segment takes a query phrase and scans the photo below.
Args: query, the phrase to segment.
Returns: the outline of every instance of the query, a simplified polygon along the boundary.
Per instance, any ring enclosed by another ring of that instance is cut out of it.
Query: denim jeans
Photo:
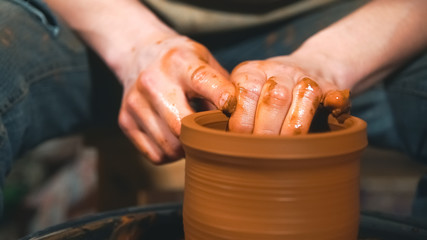
[[[81,125],[90,121],[92,117],[89,103],[93,87],[90,80],[86,48],[61,21],[57,21],[51,13],[38,2],[30,7],[15,2],[20,0],[0,0],[0,164],[0,187],[3,186],[4,179],[11,167],[12,161],[19,154],[46,139],[75,131]],[[369,144],[397,149],[407,153],[417,159],[427,162],[427,103],[427,54],[422,54],[397,72],[381,83],[353,99],[352,114],[368,121]],[[192,36],[210,49],[221,64],[229,70],[244,60],[263,59],[274,56],[288,54],[297,48],[302,42],[313,34],[344,16],[366,2],[362,0],[342,1],[342,2],[317,9],[287,21],[266,27],[208,36]],[[427,192],[423,198],[427,201]],[[2,200],[0,189],[0,205]],[[48,15],[44,19],[41,15]]]
[[[89,78],[88,64],[85,46],[80,41],[73,33],[53,16],[42,2],[37,1],[5,0],[0,0],[0,142],[0,187],[3,188],[5,177],[11,169],[12,161],[21,153],[46,139],[72,132],[77,129],[81,124],[90,119],[90,112],[89,101],[91,85]],[[3,207],[3,195],[0,189],[0,215]]]

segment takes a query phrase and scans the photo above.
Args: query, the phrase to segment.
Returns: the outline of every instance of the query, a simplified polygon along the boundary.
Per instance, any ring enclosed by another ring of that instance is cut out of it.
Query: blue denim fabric
[[[427,118],[427,53],[423,53],[384,81],[353,100],[353,105],[352,110],[355,115],[365,119],[368,123],[368,133],[370,143],[377,146],[397,149],[407,154],[416,160],[427,163],[427,123],[425,119]]]
[[[46,28],[56,37],[59,33],[59,25],[57,20],[48,7],[44,2],[37,0],[11,0],[15,3],[22,6],[23,7],[39,19]]]
[[[85,121],[90,119],[90,109],[89,102],[91,84],[89,80],[88,64],[85,47],[73,33],[61,23],[55,20],[52,13],[39,1],[22,1],[18,5],[17,0],[0,0],[0,142],[0,189],[3,187],[5,177],[10,170],[13,160],[21,153],[46,139],[69,133]],[[0,215],[3,207],[3,200],[2,191],[0,190]]]

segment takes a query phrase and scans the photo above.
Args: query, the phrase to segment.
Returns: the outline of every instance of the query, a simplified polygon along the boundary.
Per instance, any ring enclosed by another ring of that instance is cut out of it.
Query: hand
[[[309,73],[304,69],[311,69],[308,65],[299,59],[288,56],[282,56],[268,59],[263,61],[253,61],[245,62],[237,66],[233,71],[231,75],[231,81],[235,84],[238,91],[237,104],[235,111],[232,115],[229,122],[229,127],[230,131],[259,134],[276,135],[297,135],[307,133],[314,115],[320,104],[327,108],[337,117],[342,114],[349,111],[349,90],[339,91],[335,83]]]
[[[210,102],[210,106],[230,112],[235,105],[235,89],[228,79],[229,73],[222,68],[206,48],[200,44],[188,38],[175,34],[155,39],[149,43],[145,42],[132,47],[131,59],[123,61],[122,67],[115,69],[124,86],[124,95],[119,117],[119,123],[123,131],[132,141],[138,149],[142,152],[154,163],[162,163],[179,159],[183,154],[178,137],[180,133],[181,119],[194,111],[189,104],[189,99],[196,98],[202,98]]]

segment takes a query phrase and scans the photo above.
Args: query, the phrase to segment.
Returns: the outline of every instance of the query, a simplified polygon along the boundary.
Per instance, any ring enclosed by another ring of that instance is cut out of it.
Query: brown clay
[[[304,134],[308,133],[310,126],[312,120],[317,109],[319,105],[322,94],[321,90],[317,83],[309,78],[304,78],[297,84],[293,90],[293,99],[295,99],[290,107],[289,112],[286,117],[281,131],[281,135],[297,135]]]
[[[229,115],[235,111],[237,104],[237,100],[235,96],[229,96],[226,101],[224,105],[223,105],[221,110],[226,114]]]
[[[271,77],[266,81],[265,86],[267,86],[267,91],[266,95],[262,100],[262,102],[266,105],[272,105],[272,99],[271,95],[275,95],[272,93],[274,92],[277,85],[276,79],[275,77]]]
[[[181,139],[186,155],[186,177],[183,215],[186,240],[217,240],[221,239],[268,240],[276,239],[287,240],[357,240],[359,216],[359,162],[361,151],[367,146],[366,133],[366,122],[352,116],[340,125],[333,116],[329,118],[330,132],[317,133],[295,136],[269,136],[242,134],[225,131],[229,119],[218,110],[193,114],[183,119]]]
[[[323,106],[329,109],[334,116],[338,117],[343,114],[348,113],[350,109],[350,92],[347,88],[346,90],[337,90],[326,93],[325,97],[323,100]]]
[[[173,48],[166,52],[162,59],[162,62],[161,67],[162,71],[166,73],[169,72],[172,67],[171,62],[172,56],[178,52],[178,50],[177,48]]]

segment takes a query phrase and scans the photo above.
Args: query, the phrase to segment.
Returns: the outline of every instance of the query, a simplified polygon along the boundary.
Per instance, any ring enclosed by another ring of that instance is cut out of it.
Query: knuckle
[[[253,60],[249,61],[244,61],[237,65],[234,69],[234,71],[238,71],[237,70],[241,71],[245,71],[245,69],[250,69],[258,66],[260,61],[254,60],[256,61]]]
[[[134,111],[140,108],[140,97],[139,95],[135,93],[132,93],[127,96],[125,101],[126,105],[129,109]]]
[[[264,73],[262,69],[262,64],[258,61],[244,61],[236,66],[232,71],[231,74],[231,80],[234,82],[238,83],[243,81],[247,81],[249,77],[249,74],[255,76],[264,76]]]
[[[268,89],[266,93],[263,97],[263,101],[269,105],[284,106],[288,105],[291,101],[292,97],[289,90],[288,89],[284,87],[279,85],[276,85]]]
[[[191,75],[191,81],[192,85],[197,86],[206,81],[208,77],[209,73],[208,72],[208,67],[205,65],[201,65],[195,69]]]
[[[163,60],[163,61],[167,62],[172,66],[182,61],[186,56],[186,54],[187,52],[182,49],[175,47],[173,48],[172,48],[168,51],[162,56]]]
[[[128,132],[130,128],[130,121],[129,116],[125,113],[121,112],[119,115],[118,120],[119,127],[121,128],[123,132]]]
[[[151,87],[153,84],[153,79],[154,79],[151,75],[151,74],[146,71],[143,71],[139,76],[136,82],[137,89],[141,91],[145,91],[150,89],[150,85]]]
[[[303,98],[303,96],[314,99],[315,98],[320,98],[322,94],[322,91],[319,85],[314,81],[309,78],[304,78],[304,79],[300,81],[295,85],[294,89],[295,93],[299,99]]]
[[[204,46],[204,45],[194,41],[190,41],[193,46],[194,49],[198,52],[203,53],[207,53],[209,52],[208,48]]]
[[[261,93],[261,87],[259,84],[251,83],[249,84],[245,84],[247,85],[243,86],[239,84],[237,85],[239,94],[239,99],[242,98],[248,99],[253,101],[257,101],[258,100]]]

